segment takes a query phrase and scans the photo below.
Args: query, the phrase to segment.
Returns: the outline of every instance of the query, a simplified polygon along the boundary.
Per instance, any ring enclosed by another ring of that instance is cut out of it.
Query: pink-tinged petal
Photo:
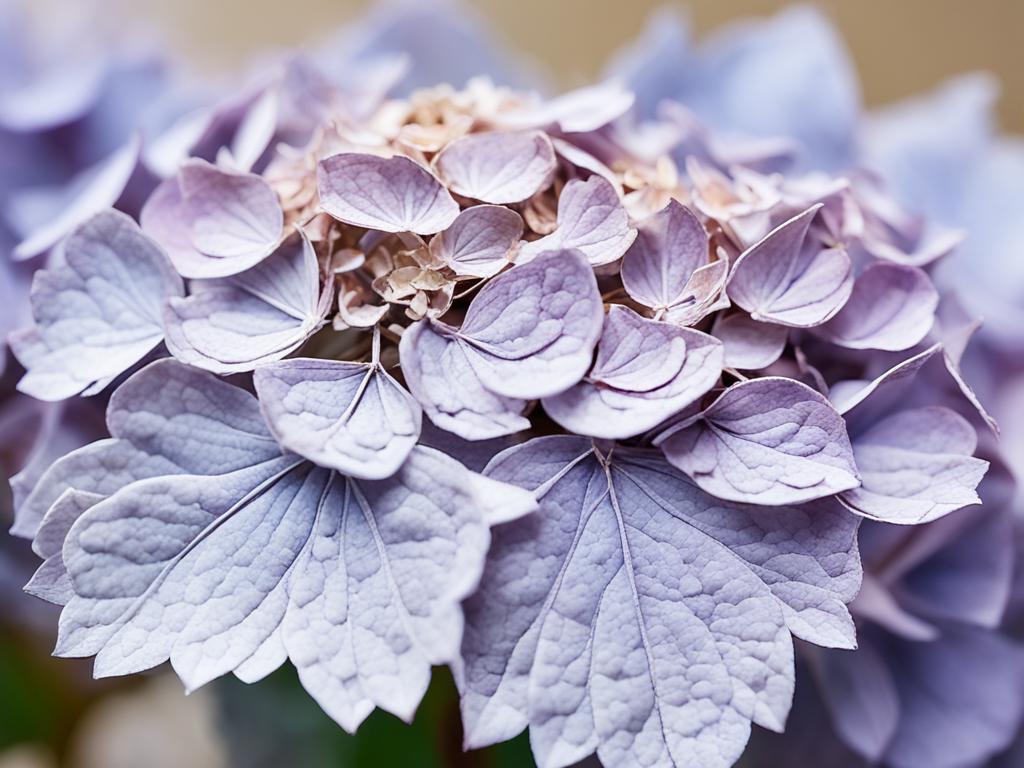
[[[316,169],[322,209],[333,217],[348,224],[386,232],[412,232],[422,235],[433,234],[448,228],[459,214],[459,206],[436,177],[412,160],[403,156],[384,158],[374,155],[354,153],[342,153],[322,160]]]
[[[485,387],[493,393],[510,398],[534,399],[562,392],[580,380],[587,373],[603,322],[603,306],[593,271],[580,252],[567,250],[545,253],[529,264],[514,267],[494,278],[480,290],[470,306],[458,335],[470,364]]]
[[[440,177],[452,191],[462,196],[492,204],[509,204],[521,202],[546,188],[550,183],[556,167],[555,153],[549,138],[540,131],[524,132],[495,132],[471,134],[456,140],[443,149],[433,162]]]
[[[600,266],[616,261],[625,253],[637,236],[637,231],[630,224],[628,215],[614,188],[602,176],[594,175],[585,181],[573,180],[565,185],[558,200],[557,229],[539,240],[523,243],[516,259],[517,263],[527,263],[546,251],[573,249],[581,252],[592,266]]]
[[[491,205],[480,205],[463,210],[449,228],[435,236],[430,243],[431,254],[451,268],[456,274],[485,278],[494,276],[509,264],[522,235],[524,226],[522,219],[515,211],[501,206]]]
[[[269,256],[279,245],[283,232],[283,213],[275,193],[260,176],[224,170],[201,160],[193,159],[183,165],[177,176],[163,182],[153,193],[142,210],[141,221],[143,230],[163,246],[179,273],[186,277],[200,279],[227,277],[248,270]]]
[[[600,438],[616,439],[634,436],[651,429],[682,410],[711,389],[719,379],[722,367],[722,345],[716,339],[698,331],[643,318],[626,307],[614,305],[606,317],[595,364],[587,378],[564,393],[543,399],[545,412],[569,431]]]
[[[741,311],[730,315],[718,316],[712,330],[712,335],[721,340],[725,348],[725,366],[741,370],[758,370],[766,367],[778,360],[784,350],[788,339],[789,329],[783,326],[757,322]]]
[[[909,349],[924,339],[933,324],[939,296],[928,275],[917,267],[879,262],[869,266],[856,280],[849,299],[840,312],[825,324],[814,329],[816,334],[838,345],[853,349],[875,349],[893,351]]]
[[[687,288],[695,271],[708,263],[708,236],[703,226],[693,213],[673,199],[668,205],[639,224],[637,236],[623,259],[621,275],[624,288],[631,298],[654,310],[666,310],[683,302],[687,297]]]
[[[819,204],[781,224],[743,253],[736,262],[727,287],[728,297],[758,320],[796,327],[810,327],[824,323],[840,310],[849,297],[853,284],[850,259],[844,250],[837,248],[825,248],[807,233],[812,220],[820,208]]]
[[[807,506],[763,508],[720,501],[695,487],[656,452],[619,446],[603,451],[590,440],[573,436],[540,437],[497,454],[484,471],[490,477],[531,491],[538,500],[538,513],[495,529],[482,582],[465,604],[466,626],[457,673],[468,749],[512,738],[527,727],[538,765],[569,765],[596,751],[604,766],[669,765],[725,768],[740,758],[753,722],[781,731],[794,692],[792,635],[834,647],[854,647],[856,630],[845,605],[857,593],[861,572],[856,543],[857,520],[828,499]]]
[[[522,416],[527,401],[497,395],[484,387],[469,362],[466,349],[445,329],[426,319],[405,329],[400,344],[401,366],[407,385],[431,422],[441,429],[471,441],[485,440],[512,434],[530,428],[530,421]]]

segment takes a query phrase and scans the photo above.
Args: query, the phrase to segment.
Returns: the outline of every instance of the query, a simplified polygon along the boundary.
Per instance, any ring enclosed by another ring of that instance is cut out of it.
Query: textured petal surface
[[[539,513],[498,529],[480,589],[467,603],[467,625],[459,680],[468,747],[502,741],[527,726],[539,766],[569,765],[595,751],[605,764],[692,764],[711,767],[732,765],[744,748],[752,722],[781,730],[793,691],[792,632],[818,642],[853,644],[853,627],[844,605],[856,592],[860,575],[853,521],[834,507],[757,509],[720,502],[699,491],[652,452],[616,448],[606,457],[581,437],[539,438],[498,455],[487,468],[487,475],[535,491]]]
[[[321,293],[319,265],[312,247],[304,233],[299,231],[282,243],[274,254],[250,270],[231,277],[207,281],[193,281],[191,296],[170,301],[164,312],[168,347],[174,356],[186,363],[218,373],[226,373],[253,370],[259,364],[279,359],[298,348],[321,324],[332,299],[332,284],[329,279]]]
[[[843,419],[825,397],[795,380],[776,377],[767,377],[734,384],[705,410],[698,421],[663,438],[659,443],[670,462],[685,472],[704,490],[720,498],[767,505],[791,504],[831,495],[858,486],[859,480],[853,452]]]
[[[708,238],[703,226],[693,213],[673,199],[666,207],[640,223],[636,239],[630,247],[623,260],[621,271],[623,285],[631,298],[653,309],[667,309],[683,302],[688,296],[687,288],[694,271],[708,263]]]
[[[395,474],[420,436],[420,406],[379,364],[311,359],[284,360],[261,367],[254,374],[255,387],[268,424],[282,446],[317,463],[355,477],[377,479]]]
[[[536,241],[523,243],[516,261],[520,263],[529,262],[545,251],[564,249],[575,249],[583,253],[591,265],[598,266],[610,263],[620,258],[634,241],[637,231],[630,224],[628,215],[612,185],[600,175],[592,175],[587,181],[573,180],[566,184],[558,200],[557,227],[554,232]]]
[[[735,265],[727,287],[729,297],[758,320],[796,327],[809,327],[821,324],[836,314],[848,299],[853,285],[850,260],[845,251],[838,248],[823,248],[808,237],[808,229],[820,206],[816,206],[780,225],[741,255]]]
[[[331,716],[352,731],[375,705],[410,720],[429,680],[431,664],[451,663],[457,656],[462,629],[461,603],[481,577],[491,522],[513,520],[536,506],[529,493],[474,474],[452,459],[430,448],[414,447],[396,475],[379,481],[348,478],[281,451],[260,421],[257,400],[243,390],[172,361],[162,361],[142,371],[117,392],[111,411],[112,428],[149,460],[191,457],[178,471],[140,479],[128,478],[72,523],[60,551],[72,593],[62,615],[57,653],[96,656],[97,675],[123,674],[150,668],[168,659],[190,689],[235,669],[246,680],[266,674],[288,656],[299,670],[303,684]],[[231,462],[236,449],[248,460]]]
[[[600,335],[603,321],[603,305],[592,270],[579,251],[564,250],[547,253],[528,264],[517,266],[493,279],[481,289],[471,304],[458,336],[471,366],[487,389],[504,397],[531,399],[558,393],[579,381],[589,368],[594,347]]]
[[[932,407],[899,412],[881,421],[853,440],[853,451],[862,479],[862,486],[843,493],[842,500],[860,514],[891,523],[910,524],[928,522],[967,505],[980,503],[976,489],[988,467],[988,462],[972,457],[978,440],[975,430],[963,417],[944,407]]]
[[[587,378],[565,392],[542,401],[549,416],[569,431],[594,437],[615,439],[633,436],[651,429],[688,406],[712,388],[719,379],[722,366],[722,346],[716,339],[697,331],[643,318],[626,307],[614,305],[607,315],[594,366]]]
[[[466,348],[455,339],[452,334],[428,321],[420,321],[404,331],[400,346],[401,364],[406,383],[430,420],[438,427],[467,440],[484,440],[511,434],[530,428],[530,421],[521,415],[526,405],[525,400],[506,397],[491,392],[483,385],[469,361]]]
[[[20,390],[40,399],[57,400],[69,397],[95,385],[100,389],[113,378],[131,368],[160,343],[164,335],[161,313],[165,299],[182,295],[184,287],[162,251],[125,214],[111,211],[100,213],[75,230],[65,245],[65,264],[37,272],[30,293],[35,326],[31,331],[11,339],[15,353],[28,371],[18,384]]]
[[[555,153],[550,139],[541,131],[524,132],[492,132],[466,135],[446,146],[434,161],[438,174],[452,191],[462,196],[492,204],[509,204],[521,202],[546,188],[552,179],[556,165]]]
[[[856,279],[849,299],[840,312],[825,324],[815,329],[815,333],[841,346],[856,349],[876,349],[894,351],[908,349],[921,341],[932,327],[939,297],[927,274],[916,267],[879,262],[870,266]]]
[[[446,264],[458,274],[485,278],[493,276],[510,264],[510,258],[514,253],[524,229],[522,218],[513,210],[499,206],[481,205],[466,209],[458,216],[450,227],[433,238],[430,243],[431,254]]]
[[[436,233],[449,227],[459,214],[459,206],[439,181],[428,171],[407,157],[397,156],[385,159],[374,155],[342,153],[321,161],[316,172],[323,211],[346,223],[387,232],[413,232],[423,235]]]

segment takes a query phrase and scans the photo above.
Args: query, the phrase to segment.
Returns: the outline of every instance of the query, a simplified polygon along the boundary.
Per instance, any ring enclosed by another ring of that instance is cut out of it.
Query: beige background
[[[866,102],[872,106],[918,92],[953,74],[971,70],[988,70],[999,76],[1003,87],[1000,114],[1005,128],[1024,133],[1024,0],[826,0],[816,3],[832,16],[849,46],[860,74]],[[332,27],[356,16],[371,3],[366,0],[108,0],[104,5],[117,7],[117,19],[145,20],[160,26],[171,41],[197,65],[227,68],[238,64],[246,55],[269,45],[293,45],[324,36]],[[551,69],[563,85],[578,85],[597,73],[608,56],[640,31],[649,12],[665,0],[466,0],[493,23],[500,37]],[[688,11],[697,36],[732,19],[750,15],[766,15],[790,3],[780,0],[694,0],[673,4]],[[73,0],[34,0],[33,6],[54,10]]]

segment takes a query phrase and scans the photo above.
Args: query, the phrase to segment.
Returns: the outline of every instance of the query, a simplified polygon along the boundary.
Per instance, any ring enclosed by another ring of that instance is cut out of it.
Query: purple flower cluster
[[[16,476],[16,530],[44,561],[25,589],[62,607],[56,654],[95,657],[96,675],[134,674],[168,660],[189,690],[228,673],[255,682],[290,660],[309,694],[347,731],[378,707],[410,720],[437,665],[451,665],[460,691],[467,749],[501,742],[527,728],[538,765],[567,766],[595,752],[605,765],[734,765],[754,726],[785,731],[798,674],[825,703],[837,736],[858,755],[899,768],[976,765],[1007,746],[1024,716],[1024,654],[1000,629],[1013,575],[1012,486],[995,443],[996,424],[963,374],[977,323],[935,268],[962,244],[964,219],[933,209],[919,216],[895,193],[924,168],[893,170],[864,158],[894,156],[910,111],[858,150],[855,86],[818,17],[798,11],[694,53],[674,25],[655,24],[652,39],[620,57],[613,79],[553,98],[464,76],[495,67],[437,74],[460,84],[423,87],[381,49],[354,49],[343,74],[329,57],[282,59],[247,89],[180,117],[153,137],[137,135],[70,187],[62,211],[23,235],[12,256],[32,261],[31,320],[8,337],[23,372],[16,389],[65,413],[85,402],[106,402],[106,436],[65,441]],[[392,42],[415,17],[377,18]],[[781,57],[793,79],[759,87]],[[458,15],[444,24],[454,39],[475,34]],[[786,734],[756,753],[789,749]]]

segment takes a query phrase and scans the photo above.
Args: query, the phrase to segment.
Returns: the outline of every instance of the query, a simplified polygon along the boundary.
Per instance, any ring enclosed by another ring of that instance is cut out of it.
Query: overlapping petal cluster
[[[189,689],[228,673],[253,682],[290,660],[310,694],[342,727],[353,731],[376,706],[411,719],[437,664],[451,665],[461,692],[467,748],[494,744],[527,729],[539,765],[564,767],[595,752],[606,765],[733,765],[755,725],[782,732],[794,696],[797,639],[828,649],[856,648],[855,616],[868,618],[909,641],[928,639],[950,620],[994,626],[1005,596],[966,620],[939,592],[903,587],[919,564],[949,548],[963,526],[944,516],[980,502],[977,489],[989,465],[978,452],[978,429],[996,429],[960,370],[974,323],[936,284],[933,265],[956,246],[950,231],[933,242],[876,178],[859,169],[787,170],[784,142],[716,140],[683,104],[667,100],[653,113],[636,59],[627,68],[641,98],[616,79],[551,99],[482,79],[409,91],[368,64],[358,87],[329,68],[298,58],[285,61],[258,88],[190,117],[184,151],[141,165],[153,176],[136,219],[85,189],[74,221],[29,234],[15,254],[53,253],[31,282],[31,323],[11,335],[24,393],[46,402],[108,394],[105,438],[68,452],[38,477],[22,476],[16,526],[44,560],[27,591],[62,606],[57,654],[95,657],[97,675],[135,673],[168,660]],[[856,696],[833,703],[838,729],[863,755],[900,764],[911,734],[856,709]],[[890,711],[903,683],[884,676],[880,651],[817,651],[822,674],[885,690]],[[857,531],[866,517],[873,533],[863,573]],[[942,532],[915,550],[917,530]],[[949,643],[974,637],[957,626]]]

